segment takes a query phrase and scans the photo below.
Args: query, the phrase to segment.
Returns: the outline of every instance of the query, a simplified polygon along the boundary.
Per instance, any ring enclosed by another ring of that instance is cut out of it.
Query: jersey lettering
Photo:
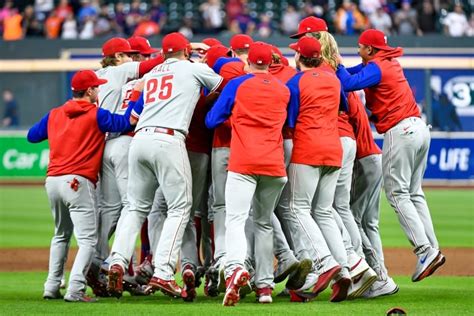
[[[130,98],[133,91],[133,89],[129,89],[131,90],[127,90],[125,94],[124,99],[122,103],[121,109],[127,109]]]
[[[170,98],[172,93],[173,86],[173,82],[172,82],[174,75],[168,75],[158,78],[153,78],[147,81],[147,91],[145,101],[146,104],[151,103],[156,101],[155,94],[159,85],[160,86],[159,90],[158,98],[161,100],[166,100]],[[159,79],[161,81],[160,85],[158,83]]]

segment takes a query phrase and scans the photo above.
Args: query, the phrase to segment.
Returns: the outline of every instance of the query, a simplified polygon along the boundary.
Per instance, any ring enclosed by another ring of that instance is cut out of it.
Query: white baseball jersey
[[[135,85],[139,80],[140,79],[137,79],[130,81],[123,85],[120,97],[120,102],[119,100],[120,105],[116,112],[114,113],[118,114],[122,114],[123,115],[125,113],[128,106],[129,101]]]
[[[145,81],[145,85],[143,93],[144,105],[136,130],[146,127],[154,126],[168,128],[177,130],[187,134],[190,123],[195,107],[200,95],[200,91],[203,86],[213,92],[221,83],[222,77],[218,75],[209,67],[205,64],[201,63],[192,63],[187,60],[180,60],[173,58],[167,59],[163,64],[157,66],[150,72],[144,76]]]
[[[124,84],[131,80],[137,79],[139,75],[139,62],[129,62],[116,66],[111,66],[100,69],[96,71],[97,77],[108,80],[106,84],[100,86],[98,98],[99,107],[106,109],[113,113],[117,113],[122,106],[121,99],[122,88]]]

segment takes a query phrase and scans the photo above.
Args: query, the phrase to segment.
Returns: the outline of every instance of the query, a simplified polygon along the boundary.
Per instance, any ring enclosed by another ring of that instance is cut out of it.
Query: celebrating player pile
[[[28,140],[33,143],[49,139],[51,149],[46,184],[56,229],[51,244],[49,272],[42,296],[46,299],[61,299],[60,286],[71,235],[75,235],[79,248],[64,299],[69,302],[92,302],[97,299],[85,295],[87,284],[96,296],[122,296],[124,290],[133,295],[150,295],[157,291],[192,302],[204,277],[204,294],[214,297],[223,294],[223,306],[235,306],[243,296],[255,291],[258,303],[271,303],[275,284],[287,280],[283,294],[296,302],[311,300],[327,288],[331,288],[330,302],[395,294],[399,289],[386,269],[378,227],[380,190],[383,182],[386,195],[418,257],[412,281],[417,282],[433,274],[447,259],[441,254],[421,185],[430,141],[429,129],[423,121],[397,58],[403,55],[402,49],[389,47],[383,32],[368,29],[359,37],[359,52],[363,63],[351,68],[344,68],[336,43],[323,20],[310,16],[302,21],[290,47],[295,52],[296,70],[289,66],[286,59],[276,47],[239,34],[230,39],[230,49],[211,37],[200,43],[191,43],[179,32],[164,36],[160,55],[144,38],[114,38],[104,43],[102,68],[95,73],[89,70],[76,72],[72,80],[73,98],[49,113],[28,132]],[[367,108],[378,132],[384,134],[383,151],[375,144],[364,105],[357,92],[364,89]],[[140,232],[142,246],[140,258],[135,257],[135,243]],[[179,258],[183,283],[182,287],[174,280]],[[111,251],[108,239],[116,233]],[[194,50],[200,60],[190,60]]]

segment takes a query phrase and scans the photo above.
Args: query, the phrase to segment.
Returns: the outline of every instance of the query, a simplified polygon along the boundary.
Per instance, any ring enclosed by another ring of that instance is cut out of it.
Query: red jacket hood
[[[272,63],[269,68],[269,72],[272,74],[278,73],[279,72],[283,70],[285,66],[286,65],[280,64],[274,64]]]
[[[386,59],[397,58],[403,56],[403,49],[400,47],[398,47],[392,50],[380,50],[376,53],[375,58],[376,59]]]
[[[86,101],[74,100],[69,100],[63,107],[63,109],[65,113],[69,118],[73,118],[77,117],[86,113],[91,109],[96,107],[96,105]]]

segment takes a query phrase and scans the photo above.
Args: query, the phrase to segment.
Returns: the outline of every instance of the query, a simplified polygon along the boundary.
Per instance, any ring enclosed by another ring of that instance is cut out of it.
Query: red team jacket
[[[402,49],[397,49],[393,51],[380,51],[376,54],[376,58],[372,61],[378,65],[382,74],[381,81],[378,85],[364,89],[366,96],[366,103],[368,108],[372,111],[373,119],[376,128],[379,133],[384,133],[404,119],[411,117],[420,117],[420,113],[412,92],[408,83],[404,75],[403,70],[399,63],[395,58],[403,55]]]
[[[404,119],[411,117],[420,117],[420,113],[412,92],[404,75],[402,67],[395,58],[402,56],[404,51],[400,48],[390,50],[381,50],[376,53],[375,58],[365,65],[363,64],[347,69],[342,66],[338,66],[337,74],[343,86],[345,91],[352,91],[364,89],[366,98],[366,106],[372,113],[371,119],[374,123],[376,128],[379,133],[384,133]]]
[[[124,115],[113,114],[106,110],[99,108],[94,104],[84,101],[69,100],[62,106],[53,109],[29,130],[27,138],[31,142],[35,143],[48,139],[50,150],[50,160],[47,171],[47,176],[58,176],[71,174],[83,176],[95,184],[98,179],[98,175],[101,164],[103,152],[105,145],[105,132],[123,132],[130,129],[129,119],[132,108],[130,106]]]
[[[251,175],[262,175],[282,177],[286,175],[284,161],[283,140],[281,131],[287,115],[286,110],[290,95],[288,88],[271,74],[256,73],[243,76],[230,81],[213,107],[206,117],[206,125],[210,128],[214,128],[225,121],[232,113],[231,120],[232,128],[231,147],[228,170],[237,173]]]
[[[298,73],[293,78],[288,81],[287,85],[290,89],[291,95],[290,102],[288,108],[288,126],[295,128],[293,143],[293,149],[291,163],[295,163],[316,166],[328,166],[341,167],[342,161],[342,148],[339,137],[338,128],[338,115],[340,99],[340,91],[341,85],[333,70],[323,66]]]
[[[350,122],[354,130],[357,147],[356,158],[359,159],[375,154],[380,154],[382,153],[380,149],[374,140],[372,132],[366,111],[363,104],[358,96],[355,92],[350,92],[348,95],[349,108],[349,112]]]
[[[196,105],[190,125],[188,134],[186,140],[186,146],[187,150],[198,153],[210,154],[212,142],[212,136],[213,138],[212,130],[209,130],[205,125],[205,117],[208,111],[208,107],[206,105],[206,98],[202,92]]]
[[[269,68],[269,72],[278,79],[285,84],[297,73],[297,71],[291,67],[281,64],[271,64]],[[293,129],[288,127],[289,126],[284,126],[283,129],[283,138],[286,139],[292,139],[293,137]]]
[[[213,69],[215,72],[223,77],[223,82],[221,86],[224,87],[232,79],[245,74],[244,69],[245,65],[240,59],[236,58],[219,58],[213,67]],[[230,122],[226,122],[218,127],[214,131],[214,135],[212,147],[214,148],[225,147],[230,147],[231,135],[231,129]]]

